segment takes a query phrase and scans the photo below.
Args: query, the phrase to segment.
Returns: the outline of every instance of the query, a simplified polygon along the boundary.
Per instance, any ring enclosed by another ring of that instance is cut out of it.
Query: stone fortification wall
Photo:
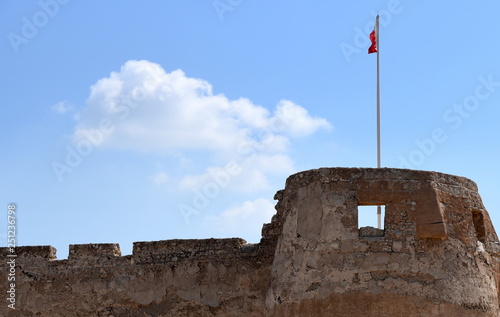
[[[190,316],[238,315],[239,310],[245,311],[250,316],[263,316],[263,302],[254,300],[265,296],[272,256],[262,251],[259,245],[246,244],[243,239],[174,240],[134,243],[133,254],[128,256],[120,256],[119,246],[115,244],[99,244],[71,245],[68,260],[55,260],[55,250],[52,246],[24,247],[17,247],[16,310],[10,310],[2,307],[0,315],[6,316]],[[1,291],[5,294],[6,290],[2,287]]]
[[[172,240],[134,243],[133,255],[121,256],[118,244],[71,245],[68,259],[56,261],[56,250],[50,246],[28,246],[15,248],[16,310],[8,309],[6,299],[0,310],[0,316],[299,316],[494,316],[499,317],[500,249],[497,236],[474,183],[468,179],[439,173],[393,169],[325,168],[298,173],[289,177],[284,190],[277,192],[277,212],[270,224],[264,224],[260,244],[248,244],[241,239]],[[385,205],[384,230],[358,227],[358,209],[359,205]],[[2,267],[0,293],[8,294],[9,265]],[[0,254],[5,260],[9,250],[2,248]]]

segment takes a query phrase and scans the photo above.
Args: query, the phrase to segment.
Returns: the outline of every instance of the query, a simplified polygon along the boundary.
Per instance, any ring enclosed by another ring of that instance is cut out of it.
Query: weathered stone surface
[[[15,276],[6,260],[2,266],[0,292],[6,295],[10,287],[7,277],[15,277],[16,309],[8,309],[6,299],[0,310],[0,316],[313,316],[426,316],[474,316],[498,317],[500,289],[500,245],[488,214],[481,201],[475,183],[465,178],[440,173],[397,169],[341,168],[323,168],[294,174],[287,179],[285,189],[277,192],[277,212],[270,223],[263,226],[260,244],[248,244],[241,239],[172,240],[134,243],[133,255],[122,256],[118,244],[71,245],[68,260],[56,260],[54,247],[47,246],[31,246],[15,248]],[[384,230],[357,227],[358,205],[385,205]],[[9,259],[10,250],[2,247],[0,254],[3,259]]]
[[[363,227],[359,228],[359,237],[383,237],[384,235],[384,230],[368,226],[369,227]]]

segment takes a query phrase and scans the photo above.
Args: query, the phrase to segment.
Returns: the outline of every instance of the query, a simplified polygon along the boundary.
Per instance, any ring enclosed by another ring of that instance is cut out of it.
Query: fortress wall
[[[117,243],[70,245],[68,259],[56,261],[56,250],[50,246],[27,246],[15,248],[16,310],[0,307],[0,316],[301,316],[397,316],[424,317],[430,316],[499,317],[500,245],[488,214],[482,203],[475,183],[465,178],[433,172],[391,169],[345,168],[325,168],[298,173],[289,177],[284,190],[276,192],[276,213],[269,224],[264,224],[260,244],[247,244],[242,238],[135,242],[132,255],[122,256]],[[373,228],[358,228],[358,205],[385,204],[384,230]],[[0,280],[7,281],[10,269],[5,260],[0,273]],[[6,260],[11,253],[9,249],[0,247],[0,255]],[[9,284],[4,282],[0,284],[0,293],[7,294]]]
[[[259,245],[252,245],[239,238],[230,239],[174,240],[134,243],[133,255],[121,256],[118,244],[93,244],[71,245],[68,260],[55,260],[55,248],[48,246],[16,247],[17,260],[16,274],[17,310],[1,308],[2,316],[68,316],[189,316],[238,315],[240,310],[244,310],[248,316],[263,316],[263,301],[267,287],[271,260],[268,252],[263,252]],[[6,293],[5,283],[1,283],[0,292]],[[1,254],[5,255],[8,250],[2,247]],[[6,275],[2,272],[1,280],[6,280]]]

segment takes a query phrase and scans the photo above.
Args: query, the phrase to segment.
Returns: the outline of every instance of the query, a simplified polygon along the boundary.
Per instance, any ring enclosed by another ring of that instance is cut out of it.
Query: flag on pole
[[[377,47],[377,42],[378,35],[376,31],[377,31],[377,25],[376,25],[374,30],[370,33],[370,37],[369,35],[372,44],[371,45],[368,49],[368,54],[374,53],[378,52]]]
[[[381,149],[380,151],[381,146],[380,119],[381,119],[380,112],[380,55],[379,51],[380,47],[379,26],[379,15],[377,15],[375,21],[374,30],[370,34],[371,45],[368,50],[368,54],[377,53],[377,167],[380,168],[381,166]]]
[[[368,54],[377,53],[377,168],[381,167],[381,128],[380,101],[380,69],[379,38],[379,16],[377,15],[375,23],[374,30],[370,34],[371,45],[368,50]],[[377,220],[378,228],[381,229],[381,206],[377,206]]]

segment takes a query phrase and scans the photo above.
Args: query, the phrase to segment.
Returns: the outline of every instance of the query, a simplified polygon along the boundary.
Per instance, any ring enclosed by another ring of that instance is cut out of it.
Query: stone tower
[[[270,287],[266,302],[269,311],[276,316],[382,316],[499,316],[500,249],[497,236],[479,195],[475,183],[465,178],[431,172],[389,169],[324,168],[295,174],[288,178],[284,191],[278,193],[278,214],[282,216],[282,231],[277,244],[272,270]],[[384,231],[358,228],[358,207],[362,205],[385,205]]]
[[[54,248],[50,246],[18,247],[15,270],[16,282],[16,310],[7,308],[7,301],[0,309],[1,316],[279,316],[420,317],[429,316],[498,317],[500,290],[500,245],[488,214],[482,203],[475,183],[465,178],[433,172],[396,169],[346,168],[323,168],[294,174],[287,179],[285,188],[276,194],[277,212],[270,224],[264,224],[260,244],[248,244],[242,239],[171,240],[134,243],[133,255],[121,256],[118,244],[71,245],[69,259],[56,261]],[[384,230],[358,227],[358,205],[381,205],[385,207]],[[2,269],[0,292],[8,292],[7,275],[11,271]],[[5,259],[8,250],[4,248],[0,253]]]

